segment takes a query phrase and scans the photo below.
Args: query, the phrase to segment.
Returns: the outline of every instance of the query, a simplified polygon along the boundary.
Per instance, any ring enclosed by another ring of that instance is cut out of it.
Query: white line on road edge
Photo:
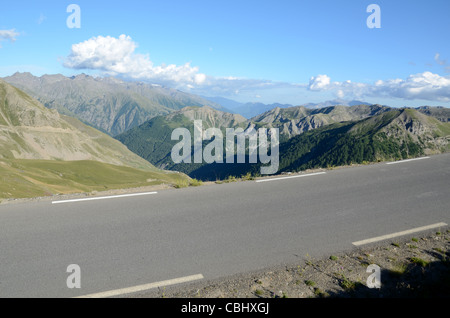
[[[97,293],[80,296],[74,298],[103,298],[116,296],[143,291],[159,287],[163,287],[172,285],[177,284],[189,282],[191,281],[203,279],[205,277],[201,274],[197,274],[195,275],[187,276],[179,278],[173,279],[152,283],[126,288]]]
[[[98,197],[86,198],[78,199],[66,200],[56,201],[52,201],[52,204],[67,203],[74,202],[87,201],[96,200],[109,199],[126,197],[137,196],[148,195],[152,194],[156,194],[158,192],[148,192],[144,193],[129,194],[110,196]]]
[[[391,162],[385,163],[389,165],[394,164],[407,162],[412,161],[427,159],[431,158],[429,157],[419,157],[421,158],[416,158],[403,160]]]
[[[327,172],[317,172],[319,173],[315,173],[299,175],[283,177],[275,178],[271,178],[260,180],[254,181],[257,182],[264,182],[280,180],[287,179],[303,177],[312,176],[317,175],[324,174]]]
[[[447,226],[447,224],[442,222],[426,226],[415,228],[408,230],[404,231],[377,237],[372,238],[364,240],[358,241],[352,243],[353,245],[358,246],[371,243],[396,237],[411,234],[413,233],[427,230],[440,227]]]

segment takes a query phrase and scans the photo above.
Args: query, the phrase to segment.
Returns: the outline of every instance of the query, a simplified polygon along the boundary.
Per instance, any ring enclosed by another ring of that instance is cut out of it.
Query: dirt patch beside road
[[[202,281],[184,286],[175,286],[162,288],[137,295],[131,297],[172,298],[306,298],[326,297],[365,298],[406,298],[450,297],[450,230],[446,229],[420,236],[412,236],[357,249],[348,253],[328,256],[322,259],[314,259],[307,256],[301,263],[288,266],[283,266],[255,273],[245,274],[213,281]],[[372,272],[366,272],[369,264],[377,264],[380,269],[381,288],[369,288],[367,281]]]

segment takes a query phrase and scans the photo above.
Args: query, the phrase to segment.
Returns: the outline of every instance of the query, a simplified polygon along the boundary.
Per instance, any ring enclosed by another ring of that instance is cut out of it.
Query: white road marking
[[[358,246],[371,243],[393,238],[414,233],[431,229],[436,228],[447,226],[447,224],[442,222],[426,226],[415,228],[409,230],[403,231],[381,236],[368,239],[354,242],[352,244],[356,246]]]
[[[201,274],[197,274],[195,275],[187,276],[168,280],[152,283],[146,284],[120,289],[113,290],[76,297],[74,298],[104,298],[122,295],[132,293],[144,291],[149,290],[155,288],[168,286],[176,284],[184,283],[202,279],[205,277]]]
[[[275,178],[271,178],[260,180],[254,181],[257,182],[264,182],[280,180],[286,179],[297,178],[311,176],[323,174],[327,173],[325,172],[318,172],[316,173],[306,174],[291,176]]]
[[[419,160],[428,159],[431,157],[419,157],[421,158],[416,158],[403,160],[391,162],[385,163],[389,165],[394,164],[407,162]]]
[[[152,194],[156,194],[158,192],[148,192],[144,193],[138,193],[132,194],[116,195],[112,196],[96,197],[88,198],[76,199],[66,200],[56,201],[52,201],[52,204],[67,203],[85,201],[98,200],[109,199],[126,197],[137,196],[148,195]]]

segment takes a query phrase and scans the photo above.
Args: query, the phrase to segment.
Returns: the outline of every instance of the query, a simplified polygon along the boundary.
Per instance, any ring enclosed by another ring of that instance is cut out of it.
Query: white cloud
[[[442,76],[429,72],[421,73],[410,75],[405,79],[400,79],[378,80],[374,84],[360,83],[348,81],[342,82],[331,82],[329,77],[325,75],[320,75],[316,77],[312,77],[313,81],[310,81],[310,88],[313,84],[316,91],[334,90],[337,97],[341,98],[345,97],[350,98],[377,97],[399,98],[409,100],[415,99],[446,102],[450,102],[450,77]]]
[[[330,77],[329,77],[326,75],[318,75],[310,78],[308,89],[314,91],[319,91],[328,89],[330,86]]]
[[[10,40],[8,41],[14,42],[16,41],[16,37],[20,35],[20,33],[16,32],[15,29],[10,29],[12,30],[0,30],[0,42]],[[1,49],[1,44],[0,47]]]
[[[198,67],[193,67],[188,63],[181,65],[154,65],[148,54],[142,54],[136,53],[137,45],[130,36],[121,35],[117,38],[109,36],[97,36],[85,41],[72,45],[70,53],[63,62],[63,66],[74,69],[80,69],[96,70],[112,76],[120,76],[169,86],[199,94],[233,96],[247,92],[253,92],[275,88],[286,87],[296,88],[302,86],[301,84],[293,84],[254,79],[239,78],[230,76],[224,77],[209,76],[200,72]]]
[[[397,79],[379,80],[372,84],[353,82],[349,80],[341,82],[332,82],[330,77],[325,74],[310,77],[309,83],[298,84],[266,80],[231,77],[215,77],[200,73],[198,67],[193,67],[188,63],[181,65],[163,65],[155,66],[148,54],[135,53],[138,45],[128,35],[121,35],[117,38],[109,36],[97,36],[83,42],[72,45],[71,52],[64,62],[64,66],[74,69],[87,69],[100,71],[106,74],[151,82],[189,91],[193,93],[214,96],[260,96],[266,92],[285,91],[292,95],[300,96],[299,92],[329,92],[339,98],[354,98],[358,99],[366,97],[383,98],[391,98],[424,100],[450,102],[450,77],[442,76],[429,72],[425,72],[411,75],[404,79]],[[0,31],[0,39],[9,39],[13,41],[18,34],[13,30]],[[437,53],[434,58],[441,65],[446,66],[446,62],[442,60]]]
[[[189,63],[179,66],[173,64],[167,65],[155,66],[148,55],[134,53],[138,45],[128,36],[120,34],[119,38],[98,36],[77,44],[72,45],[71,53],[64,62],[64,66],[75,69],[89,69],[102,71],[110,75],[121,75],[129,78],[150,80],[165,84],[184,84],[182,85],[202,84],[206,79],[206,75],[199,73],[198,67],[191,67]]]
[[[422,73],[414,74],[409,76],[404,80],[398,79],[383,81],[378,81],[377,85],[373,88],[372,95],[382,95],[406,99],[418,99],[439,101],[448,102],[450,101],[450,77],[441,76],[427,71]]]

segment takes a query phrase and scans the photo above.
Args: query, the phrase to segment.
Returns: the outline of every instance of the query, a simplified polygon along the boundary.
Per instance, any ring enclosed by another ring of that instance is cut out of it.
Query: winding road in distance
[[[315,257],[325,256],[353,249],[393,236],[446,227],[450,222],[450,153],[412,160],[338,169],[300,175],[293,175],[217,185],[165,190],[137,195],[57,202],[47,200],[32,202],[0,205],[0,297],[73,297],[82,296],[105,297],[118,296],[149,289],[162,284],[171,285],[190,281],[214,279],[302,260],[308,255]],[[68,288],[67,279],[76,272],[66,272],[71,263],[79,266],[81,288]]]

